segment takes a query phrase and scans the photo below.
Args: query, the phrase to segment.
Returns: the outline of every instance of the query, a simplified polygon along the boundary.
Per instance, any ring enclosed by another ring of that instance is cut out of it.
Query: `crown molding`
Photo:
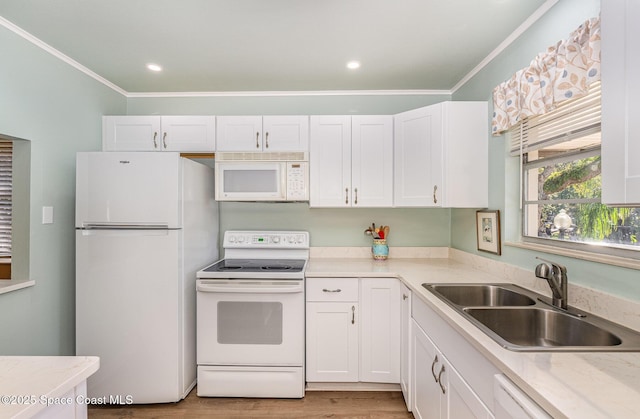
[[[520,36],[560,0],[548,0],[475,67],[467,74],[450,90],[423,90],[419,89],[403,90],[338,90],[316,91],[251,91],[187,92],[128,92],[84,66],[68,56],[4,18],[0,15],[0,26],[4,27],[90,77],[128,98],[178,98],[201,97],[284,97],[307,96],[375,96],[452,95],[486,66]]]
[[[486,57],[454,86],[451,90],[452,94],[454,93],[485,67],[528,29],[541,17],[549,11],[559,0],[548,0],[541,6],[517,28]]]
[[[0,26],[2,26],[57,58],[115,91],[125,96],[126,96],[127,92],[119,87],[71,58],[58,50],[9,21],[1,16],[0,17]]]
[[[302,96],[382,96],[405,95],[451,95],[453,91],[447,90],[328,90],[326,91],[239,91],[201,92],[129,92],[125,95],[129,98],[166,98],[189,97],[253,97]]]

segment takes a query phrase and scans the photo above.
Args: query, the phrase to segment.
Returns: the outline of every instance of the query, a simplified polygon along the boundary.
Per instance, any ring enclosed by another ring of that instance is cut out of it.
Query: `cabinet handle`
[[[403,294],[403,300],[406,300],[408,297],[406,294]]]
[[[351,323],[354,324],[355,324],[355,306],[352,306],[352,319]]]
[[[260,148],[259,141],[259,132],[256,132],[256,148]]]
[[[165,131],[163,134],[163,145],[166,150],[167,147],[166,138],[167,134]]]
[[[356,206],[358,203],[358,190],[356,187],[354,190],[355,194],[355,198],[354,203]]]
[[[437,203],[437,199],[436,195],[437,189],[437,185],[434,185],[433,194],[433,202],[436,203]]]
[[[438,359],[437,354],[436,354],[432,363],[431,369],[432,375],[436,383],[438,382],[438,378],[435,373],[434,368],[438,361]]]
[[[348,188],[345,188],[345,204],[348,204],[349,202]]]
[[[441,377],[444,371],[445,371],[445,367],[446,366],[442,365],[441,369],[438,375],[438,382],[442,392],[442,394],[446,394],[446,390],[442,383],[442,381]]]
[[[341,292],[341,289],[330,290],[325,288],[325,289],[321,290],[324,292],[331,293]]]
[[[154,148],[154,149],[157,148],[157,132],[154,132],[153,140]]]
[[[268,138],[269,134],[270,133],[266,132],[265,137],[265,142],[266,148],[269,148]]]

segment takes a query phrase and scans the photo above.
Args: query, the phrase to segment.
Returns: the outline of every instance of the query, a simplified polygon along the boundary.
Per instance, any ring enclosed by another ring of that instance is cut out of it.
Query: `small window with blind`
[[[553,111],[543,115],[525,119],[511,130],[511,155],[521,157],[523,225],[523,240],[583,250],[628,256],[640,258],[640,243],[640,208],[613,208],[601,204],[600,111],[600,82],[591,86],[589,95],[564,102]]]
[[[10,140],[4,140],[0,139],[0,279],[11,279],[11,273],[12,232],[12,216],[13,172],[12,168],[13,164],[13,142]]]

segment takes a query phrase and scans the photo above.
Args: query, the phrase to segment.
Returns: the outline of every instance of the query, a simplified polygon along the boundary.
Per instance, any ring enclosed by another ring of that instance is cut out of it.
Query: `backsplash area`
[[[370,245],[367,247],[310,247],[310,258],[371,258],[372,249]],[[389,258],[448,258],[451,249],[447,247],[393,247],[389,246]]]

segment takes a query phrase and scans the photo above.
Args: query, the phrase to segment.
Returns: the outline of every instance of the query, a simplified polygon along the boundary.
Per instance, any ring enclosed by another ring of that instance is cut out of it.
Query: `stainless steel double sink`
[[[513,284],[478,284],[474,283],[456,284],[435,284],[423,283],[422,286],[465,317],[473,324],[503,347],[513,351],[563,351],[567,352],[610,351],[640,351],[640,333],[592,314],[570,307],[564,310],[551,305],[548,298]]]

